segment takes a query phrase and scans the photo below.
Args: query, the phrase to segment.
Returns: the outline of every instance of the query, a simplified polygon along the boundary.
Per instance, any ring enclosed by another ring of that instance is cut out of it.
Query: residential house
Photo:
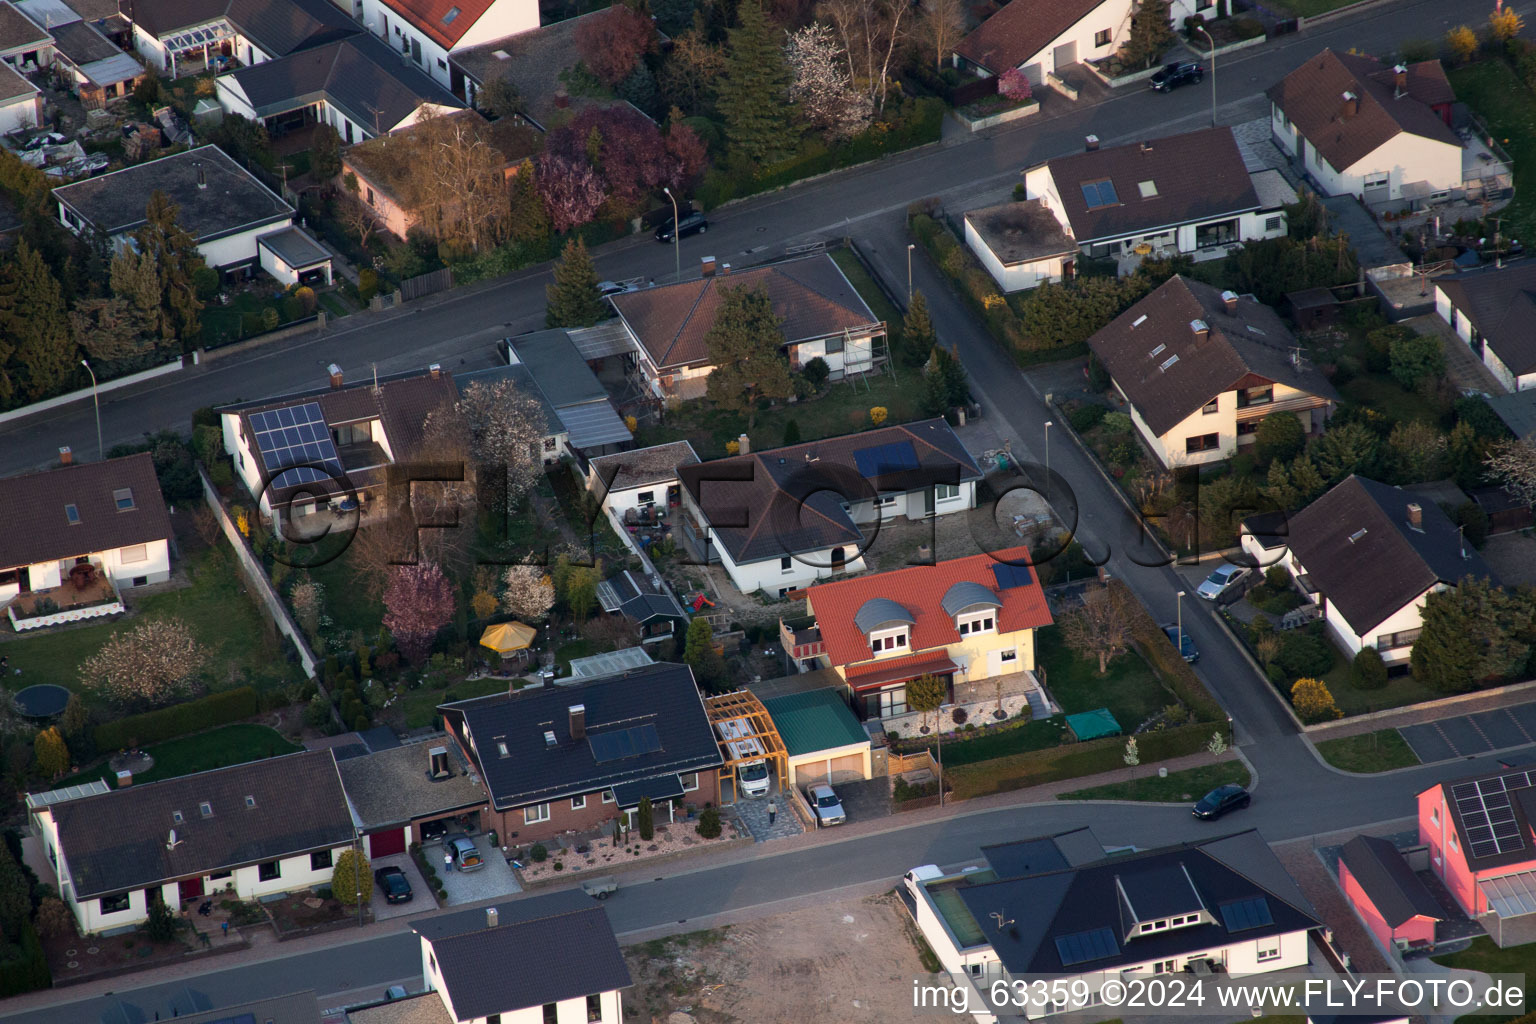
[[[728,288],[762,289],[768,294],[774,313],[781,318],[785,352],[792,368],[798,370],[817,357],[825,360],[833,380],[871,370],[883,362],[886,329],[828,254],[823,254],[732,272],[728,264],[721,264],[717,272],[714,258],[705,258],[702,278],[609,296],[629,336],[631,353],[646,387],[657,396],[701,397],[708,374],[713,370],[705,342]]]
[[[1111,57],[1129,38],[1135,0],[1014,0],[992,14],[954,47],[953,64],[986,76],[999,75],[1017,67],[1036,88],[1046,85],[1048,76],[1058,75],[1071,64]],[[1181,25],[1186,16],[1212,7],[1208,0],[1172,0],[1168,10],[1173,25]]]
[[[448,113],[463,107],[463,103],[423,72],[402,62],[385,44],[368,34],[357,34],[221,75],[216,80],[218,102],[224,110],[264,124],[274,135],[319,122],[331,125],[346,146],[408,127],[424,116]]]
[[[1536,934],[1536,851],[1532,839],[1536,813],[1536,766],[1505,767],[1503,763],[1483,773],[1437,784],[1418,794],[1418,841],[1429,849],[1429,868],[1468,916],[1482,924],[1494,942],[1503,947],[1527,944]]]
[[[553,23],[454,48],[449,57],[450,87],[454,94],[474,104],[485,83],[505,79],[521,98],[520,115],[541,130],[547,130],[587,108],[622,104],[626,101],[579,94],[573,96],[563,81],[582,58],[575,41],[577,33],[592,20],[604,17],[605,7]]]
[[[837,687],[823,687],[761,699],[785,747],[787,780],[790,786],[806,787],[818,783],[835,785],[875,778],[871,737],[851,710]]]
[[[1272,138],[1327,195],[1352,194],[1371,207],[1389,202],[1418,201],[1446,197],[1463,186],[1466,152],[1451,124],[1455,95],[1439,59],[1392,67],[1366,55],[1323,50],[1269,89]]]
[[[0,0],[0,61],[17,70],[26,71],[48,66],[52,62],[53,50],[53,39],[45,29],[25,15],[9,0]]]
[[[818,659],[835,670],[853,691],[855,709],[866,719],[879,719],[887,732],[916,731],[919,716],[907,704],[906,685],[918,676],[935,675],[946,684],[946,701],[977,715],[1011,707],[1010,715],[1032,705],[1042,718],[1053,712],[1034,674],[1036,662],[1035,630],[1053,622],[1038,578],[1030,564],[1028,547],[992,552],[810,586],[804,593],[808,612],[814,616],[822,650]]]
[[[76,94],[87,108],[98,107],[111,100],[127,96],[145,72],[143,66],[123,51],[94,24],[85,20],[63,0],[16,0],[14,7],[33,23],[45,30],[50,41],[51,55],[44,48],[37,51],[38,60],[52,56],[47,62],[62,87]]]
[[[335,0],[344,10],[353,4],[351,11],[364,27],[397,54],[461,97],[466,89],[462,73],[449,64],[450,56],[460,50],[538,28],[541,17],[537,0]]]
[[[178,0],[174,3],[138,4],[126,8],[132,17],[132,46],[147,62],[167,77],[176,78],[222,66],[229,59],[249,67],[360,33],[353,21],[324,0]]]
[[[380,226],[403,241],[412,227],[422,222],[424,209],[440,202],[441,196],[422,192],[423,169],[431,166],[435,155],[426,148],[440,145],[436,140],[423,137],[419,123],[382,138],[372,138],[347,148],[342,155],[342,175],[355,174],[359,186],[357,198],[369,206]],[[514,177],[522,161],[539,153],[543,145],[541,133],[512,116],[490,122],[476,111],[466,110],[444,115],[468,146],[487,146],[499,153],[506,178]]]
[[[622,991],[633,983],[605,910],[576,889],[411,922],[420,939],[422,967],[427,993],[346,1012],[348,1024],[623,1024]]]
[[[42,124],[43,103],[40,90],[8,64],[0,63],[0,135],[24,131]]]
[[[339,512],[349,523],[359,514],[364,517],[387,514],[386,498],[409,501],[409,486],[389,493],[391,468],[421,457],[426,416],[452,405],[459,396],[452,377],[435,364],[425,370],[345,382],[340,368],[331,364],[329,386],[220,408],[225,453],[233,459],[237,477],[258,504],[263,517],[296,520],[323,512]]]
[[[686,632],[690,617],[665,582],[658,576],[626,569],[600,582],[597,587],[598,603],[606,613],[620,615],[633,625],[642,646],[680,637]]]
[[[1331,633],[1351,656],[1368,646],[1375,648],[1389,666],[1406,664],[1422,627],[1422,611],[1429,594],[1452,588],[1466,576],[1495,578],[1491,569],[1432,498],[1352,474],[1298,513],[1260,523],[1247,521],[1241,540],[1243,550],[1263,566],[1278,565],[1286,570],[1305,597],[1318,608]]]
[[[56,802],[28,799],[31,818],[58,876],[61,896],[73,911],[81,934],[95,934],[145,922],[151,901],[161,899],[174,910],[186,902],[227,891],[242,901],[329,883],[335,856],[353,846],[356,834],[333,754],[325,750],[302,752]]]
[[[1090,348],[1111,379],[1143,441],[1162,465],[1172,467],[1225,460],[1253,441],[1259,422],[1271,415],[1296,415],[1308,436],[1322,433],[1337,395],[1325,376],[1300,356],[1300,345],[1277,314],[1254,298],[1218,289],[1178,274],[1140,300],[1088,340]]]
[[[967,212],[964,216],[965,241],[1004,292],[1033,288],[1042,283],[1073,279],[1079,250],[1076,242],[1040,199],[1010,202]]]
[[[1403,952],[1431,947],[1435,944],[1436,923],[1446,917],[1446,913],[1394,844],[1387,839],[1359,834],[1342,846],[1338,871],[1340,887],[1358,915],[1384,951]]]
[[[53,189],[62,224],[78,235],[92,230],[104,237],[117,249],[129,244],[132,234],[146,223],[146,210],[153,192],[163,193],[178,208],[178,224],[193,237],[205,264],[223,273],[244,274],[258,267],[280,277],[295,274],[294,266],[284,263],[287,272],[272,261],[278,253],[293,255],[301,241],[320,256],[293,258],[304,266],[298,279],[330,281],[330,256],[294,223],[296,210],[214,145],[205,145]]]
[[[587,489],[600,498],[603,508],[621,519],[631,510],[670,510],[681,505],[681,485],[677,474],[681,468],[698,464],[699,459],[690,442],[684,440],[594,458],[589,461]]]
[[[1027,200],[1039,200],[1086,255],[1097,257],[1153,251],[1191,254],[1197,259],[1224,257],[1232,244],[1286,235],[1285,203],[1295,201],[1294,191],[1271,184],[1276,172],[1249,169],[1230,127],[1219,127],[1102,149],[1091,135],[1085,151],[1032,166],[1023,172]]]
[[[1150,976],[1212,970],[1239,977],[1307,966],[1309,931],[1322,926],[1317,914],[1258,832],[1253,830],[1159,848],[1108,854],[1088,827],[1056,835],[982,847],[982,860],[959,871],[928,865],[907,872],[906,884],[916,925],[954,981],[976,987],[975,1001],[992,985],[1023,976],[1049,976],[1085,985],[1092,1006],[1103,984],[1136,975]],[[1032,1005],[1025,1014],[1036,1020],[1059,1008]]]
[[[642,797],[651,798],[656,823],[669,823],[681,810],[680,803],[719,803],[718,771],[723,759],[690,669],[680,664],[657,664],[571,686],[525,694],[510,692],[440,706],[449,733],[490,791],[485,820],[504,842],[525,845],[567,833],[599,830],[621,815],[630,823]]]
[[[566,329],[550,329],[506,340],[508,368],[501,372],[510,375],[521,387],[538,397],[545,406],[549,432],[543,440],[543,457],[547,465],[564,458],[583,458],[617,453],[633,443],[633,434],[614,408],[606,390],[577,349]],[[476,376],[469,374],[459,376],[461,389]]]
[[[405,853],[408,847],[455,831],[478,832],[480,810],[486,803],[486,790],[458,748],[441,737],[340,758],[338,765],[343,787],[368,860]]]
[[[672,533],[699,561],[719,562],[739,591],[779,596],[835,574],[862,571],[864,546],[873,535],[863,528],[901,515],[911,520],[960,512],[976,507],[975,485],[983,474],[945,420],[933,419],[684,466],[677,471],[682,485],[683,512]]]
[[[170,550],[173,532],[150,454],[142,453],[95,463],[65,465],[48,471],[0,479],[0,520],[11,527],[0,535],[0,601],[17,630],[123,612],[119,590],[164,582],[170,577]],[[87,597],[71,582],[71,571],[83,564],[93,565],[105,581]],[[38,602],[46,597],[58,610],[39,614]]]
[[[1513,393],[1536,388],[1536,336],[1529,327],[1536,317],[1536,262],[1526,261],[1434,278],[1435,311],[1484,363],[1506,390]]]

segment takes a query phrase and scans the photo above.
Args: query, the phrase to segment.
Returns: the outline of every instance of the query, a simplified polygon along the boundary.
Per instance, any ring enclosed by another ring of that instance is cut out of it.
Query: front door
[[[845,549],[840,546],[833,549],[831,553],[831,568],[833,572],[840,572],[845,569],[846,563]]]
[[[204,890],[202,877],[181,880],[178,884],[178,894],[180,902],[184,903],[200,898],[204,895]]]
[[[419,39],[411,38],[411,55],[414,62],[419,65],[422,63],[422,51]]]
[[[935,489],[932,485],[923,489],[924,501],[924,512],[925,516],[933,516],[935,513]]]

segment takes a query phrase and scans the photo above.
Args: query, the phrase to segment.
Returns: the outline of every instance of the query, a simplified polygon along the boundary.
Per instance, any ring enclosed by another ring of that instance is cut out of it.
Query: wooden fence
[[[434,293],[453,288],[452,270],[447,267],[401,281],[399,289],[402,299],[409,302]]]

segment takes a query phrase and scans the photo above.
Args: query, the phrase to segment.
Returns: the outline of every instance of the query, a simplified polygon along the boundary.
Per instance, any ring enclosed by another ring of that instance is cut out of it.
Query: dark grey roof
[[[1536,389],[1528,389],[1522,392],[1493,395],[1486,400],[1499,417],[1515,436],[1521,438],[1536,437]]]
[[[684,774],[719,766],[723,759],[690,668],[679,664],[657,664],[586,684],[515,696],[503,694],[444,705],[440,708],[455,735],[473,740],[475,760],[499,810],[597,791],[656,776]],[[569,707],[585,706],[586,739],[576,740],[570,736]],[[507,756],[499,756],[498,740],[506,742]],[[554,732],[555,745],[546,742],[545,731]],[[628,755],[625,745],[639,752]]]
[[[258,243],[269,249],[291,267],[302,270],[330,261],[330,252],[295,225],[260,236]]]
[[[1003,265],[1020,264],[1055,256],[1073,255],[1078,251],[1077,242],[1066,234],[1053,214],[1037,199],[1011,202],[965,212],[965,220]]]
[[[65,24],[56,25],[49,30],[55,41],[57,51],[76,67],[121,55],[121,51],[96,29],[83,21],[79,20]]]
[[[201,26],[224,17],[262,50],[277,57],[361,32],[361,27],[339,9],[325,0],[155,0],[154,4],[140,1],[131,8],[136,24],[158,38],[167,38],[179,30]]]
[[[178,223],[200,243],[263,224],[276,223],[292,219],[294,209],[215,146],[207,145],[53,189],[53,196],[107,236],[132,232],[144,223],[146,207],[153,192],[162,192],[178,207]],[[200,169],[207,188],[198,188]]]
[[[1232,836],[1111,857],[1096,862],[960,887],[956,891],[1009,973],[1055,974],[1105,970],[1180,956],[1237,941],[1249,941],[1321,925],[1292,882],[1274,889],[1264,879],[1285,875],[1273,853],[1255,831]],[[1155,899],[1157,879],[1185,877],[1183,896],[1174,902],[1181,906],[1193,899],[1210,912],[1215,922],[1130,936],[1120,894],[1124,880],[1130,879],[1144,899]],[[1071,964],[1066,954],[1078,936],[1101,931],[1109,933],[1103,955]],[[1261,901],[1269,913],[1249,917],[1264,923],[1229,928],[1222,907],[1249,900]],[[1001,928],[993,913],[1004,915]]]
[[[697,464],[700,460],[689,442],[685,440],[630,451],[596,457],[590,460],[592,472],[610,491],[630,489],[649,485],[675,482],[679,466]]]
[[[91,898],[177,879],[345,845],[354,840],[355,832],[335,760],[329,750],[302,752],[127,788],[58,805],[53,812],[58,825],[59,841],[78,898]],[[204,817],[200,806],[207,803],[212,813]],[[172,829],[178,842],[168,849]]]
[[[1088,825],[1080,828],[1049,836],[983,846],[980,851],[999,878],[1017,877],[1092,863],[1102,859],[1105,855],[1104,849]]]
[[[519,361],[526,365],[550,402],[557,408],[598,400],[606,400],[607,393],[571,341],[568,332],[562,329],[550,329],[510,339],[509,346]]]
[[[1520,375],[1536,372],[1536,333],[1531,326],[1536,320],[1536,260],[1523,260],[1501,267],[1492,267],[1436,279],[1435,285],[1484,337],[1486,343],[1513,374]]]
[[[497,905],[498,924],[489,927],[486,908],[412,922],[414,930],[430,943],[449,999],[459,1019],[474,1019],[625,988],[633,983],[605,910],[576,889],[543,896],[535,896]]]
[[[1284,511],[1268,511],[1245,518],[1242,522],[1243,532],[1249,535],[1266,550],[1274,550],[1286,547],[1290,536],[1289,513]]]
[[[1498,578],[1470,544],[1465,544],[1456,527],[1432,498],[1352,475],[1289,519],[1289,545],[1314,584],[1358,635],[1366,638],[1377,625],[1412,602],[1437,583],[1454,584],[1465,576]],[[1422,530],[1411,529],[1406,519],[1410,502],[1420,505]]]
[[[1345,844],[1340,851],[1341,859],[1389,927],[1395,928],[1416,916],[1423,916],[1438,920],[1445,916],[1445,912],[1393,843],[1378,837],[1359,835]]]
[[[513,83],[523,100],[525,113],[541,126],[553,127],[561,110],[557,105],[557,94],[565,89],[559,75],[580,60],[574,37],[583,24],[601,19],[604,14],[599,10],[477,45],[453,50],[448,59],[479,84],[504,76]],[[615,101],[567,94],[565,109],[573,114],[586,107],[614,105]]]
[[[864,602],[855,614],[854,621],[858,629],[866,634],[884,625],[898,623],[913,625],[916,617],[899,603],[889,598],[877,597]]]
[[[423,742],[398,746],[338,761],[338,767],[347,798],[360,825],[366,829],[407,824],[419,818],[467,808],[485,803],[487,793],[457,747],[449,738],[440,736]],[[433,780],[428,773],[429,751],[441,747],[448,752],[451,774],[447,779]]]
[[[968,580],[961,580],[952,585],[946,592],[940,602],[941,608],[952,617],[965,609],[980,606],[1002,607],[1002,601],[995,593],[982,584]]]
[[[365,744],[369,752],[378,752],[397,748],[402,745],[398,737],[390,727],[380,725],[358,734]]]
[[[1349,245],[1355,250],[1359,267],[1364,270],[1409,263],[1408,257],[1386,234],[1358,198],[1352,195],[1320,196],[1319,200],[1327,210],[1330,230],[1336,234],[1348,234]]]
[[[46,44],[50,35],[40,26],[35,23],[7,0],[0,0],[0,50],[23,49],[32,46]]]
[[[320,1024],[321,1019],[318,1001],[313,991],[304,991],[191,1014],[182,1014],[177,1017],[178,1024]]]
[[[240,69],[223,78],[231,78],[260,118],[301,109],[322,100],[340,109],[350,120],[372,132],[376,124],[382,133],[390,130],[426,103],[461,109],[465,104],[419,69],[402,61],[399,54],[371,34],[360,34]]]
[[[58,560],[162,540],[170,540],[172,529],[149,452],[99,462],[76,464],[43,472],[0,479],[0,521],[13,527],[0,532],[0,569]],[[131,491],[133,509],[120,510],[113,495],[122,488]],[[65,509],[73,504],[79,519],[72,525]]]
[[[687,621],[688,615],[668,589],[654,582],[643,573],[626,570],[603,581],[599,586],[599,598],[606,612],[619,612],[642,625],[656,619],[669,618]]]

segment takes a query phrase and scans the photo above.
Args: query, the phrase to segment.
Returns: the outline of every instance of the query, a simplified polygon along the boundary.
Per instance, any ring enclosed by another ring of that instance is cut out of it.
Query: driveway
[[[1486,562],[1492,566],[1496,566],[1500,581],[1507,585],[1536,584],[1536,538],[1519,532],[1502,534],[1488,539],[1481,552]]]
[[[757,842],[793,837],[802,834],[804,830],[797,815],[789,805],[789,800],[779,789],[778,780],[774,779],[768,794],[760,797],[748,797],[743,795],[732,807]],[[776,804],[777,812],[771,825],[769,820],[768,805],[771,801]]]
[[[1504,708],[1453,717],[1416,725],[1401,727],[1398,731],[1422,762],[1426,764],[1530,744],[1536,737],[1536,701]]]
[[[398,867],[403,871],[411,886],[412,899],[404,903],[387,903],[380,888],[375,884],[370,907],[376,920],[384,920],[411,915],[419,916],[434,909],[436,905],[430,894],[429,887],[409,854],[403,853],[376,858],[370,865],[371,871],[386,867]]]
[[[889,777],[882,776],[871,779],[837,784],[833,787],[841,802],[849,822],[862,822],[889,816],[893,813]]]
[[[469,872],[443,871],[443,855],[441,843],[433,843],[424,848],[426,855],[437,870],[447,893],[446,905],[451,906],[466,904],[520,893],[522,888],[499,848],[492,846],[487,835],[482,834],[471,837],[481,854],[485,866]]]

